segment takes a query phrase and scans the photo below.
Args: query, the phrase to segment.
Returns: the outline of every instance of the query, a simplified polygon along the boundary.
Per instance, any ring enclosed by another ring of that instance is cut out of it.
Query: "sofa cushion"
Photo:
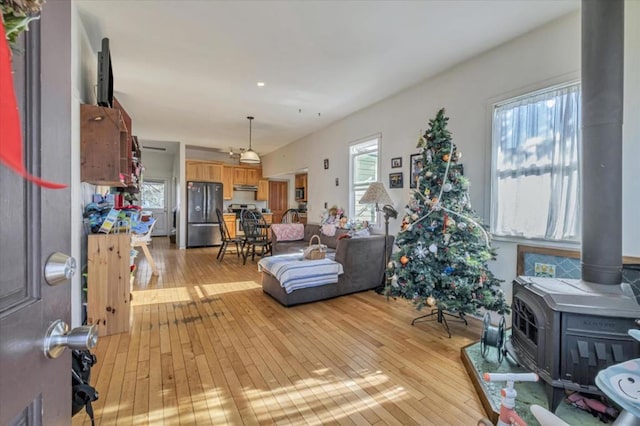
[[[291,224],[272,224],[271,227],[272,232],[274,232],[278,241],[291,241],[302,240],[304,237],[304,224],[300,223],[293,223]]]

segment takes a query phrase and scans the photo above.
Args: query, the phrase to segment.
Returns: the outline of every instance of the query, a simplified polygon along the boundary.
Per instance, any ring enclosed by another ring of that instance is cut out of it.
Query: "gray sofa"
[[[262,283],[263,291],[285,306],[289,306],[321,300],[376,288],[382,285],[385,265],[384,248],[385,237],[381,235],[357,238],[337,238],[347,231],[337,230],[336,235],[331,237],[321,234],[319,225],[307,224],[305,226],[304,239],[296,241],[278,241],[276,236],[272,232],[272,239],[273,255],[298,252],[308,246],[310,238],[314,235],[319,235],[322,244],[326,244],[329,249],[335,249],[335,261],[342,264],[344,273],[339,276],[337,284],[332,284],[296,290],[291,293],[287,294],[275,277],[265,272],[262,275]],[[387,254],[391,252],[394,240],[394,236],[387,236]]]

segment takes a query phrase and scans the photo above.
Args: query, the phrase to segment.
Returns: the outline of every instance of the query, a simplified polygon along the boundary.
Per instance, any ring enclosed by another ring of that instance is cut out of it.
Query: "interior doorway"
[[[152,232],[152,236],[168,236],[168,220],[169,188],[167,179],[148,179],[142,182],[141,191],[141,203],[143,210],[152,212],[153,217],[156,221]]]

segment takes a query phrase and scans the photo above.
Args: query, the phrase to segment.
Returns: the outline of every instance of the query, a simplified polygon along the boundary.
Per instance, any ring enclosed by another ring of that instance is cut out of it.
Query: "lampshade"
[[[248,116],[247,118],[250,124],[249,141],[250,142],[249,149],[243,152],[240,157],[240,163],[253,164],[259,164],[261,161],[259,156],[256,152],[252,150],[251,141],[252,129],[251,124],[254,117]]]
[[[393,202],[381,182],[373,182],[369,187],[359,202],[361,204],[393,205]]]

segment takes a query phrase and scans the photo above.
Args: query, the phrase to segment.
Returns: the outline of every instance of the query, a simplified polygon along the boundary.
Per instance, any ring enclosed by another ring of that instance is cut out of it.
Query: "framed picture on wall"
[[[421,174],[423,166],[422,154],[412,154],[410,157],[410,167],[411,165],[410,174],[411,179],[410,184],[410,188],[416,188],[417,184],[418,178]]]
[[[389,176],[389,187],[392,188],[403,188],[403,174],[404,173],[401,172],[397,173],[390,173]]]
[[[391,168],[398,168],[402,167],[402,159],[401,157],[391,158]]]

